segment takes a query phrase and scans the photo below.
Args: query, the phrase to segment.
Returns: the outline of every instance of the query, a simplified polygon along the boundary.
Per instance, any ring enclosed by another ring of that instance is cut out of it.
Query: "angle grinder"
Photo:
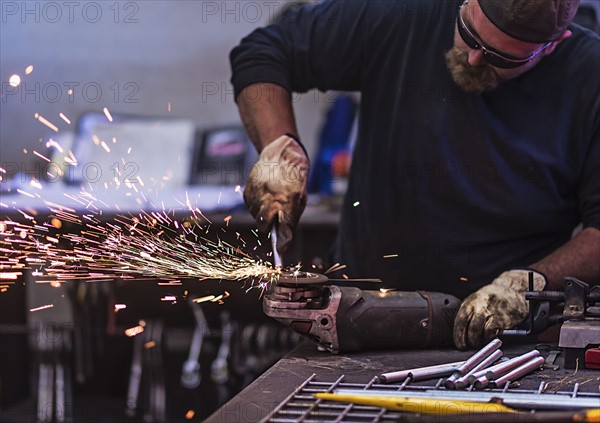
[[[461,303],[458,298],[444,293],[422,291],[364,290],[356,287],[335,285],[324,274],[294,271],[283,271],[278,281],[274,283],[263,299],[263,311],[269,316],[314,341],[322,348],[333,353],[392,348],[439,348],[452,346],[452,335],[454,319]]]

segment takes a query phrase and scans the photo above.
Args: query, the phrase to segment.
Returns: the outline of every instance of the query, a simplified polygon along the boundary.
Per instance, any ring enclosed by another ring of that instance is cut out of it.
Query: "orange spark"
[[[59,131],[58,127],[46,119],[42,116],[37,113],[35,113],[34,116],[37,120],[51,129],[56,132],[60,132]]]
[[[105,115],[109,121],[109,122],[113,122],[113,118],[110,113],[107,107],[104,107],[103,111]]]
[[[67,124],[71,124],[71,121],[62,113],[59,114],[59,115]]]
[[[215,298],[215,296],[214,295],[211,295],[207,296],[194,299],[193,301],[196,303],[200,303],[214,300]]]
[[[144,327],[140,325],[134,327],[126,329],[125,331],[125,335],[129,337],[133,337],[143,332],[144,331]]]
[[[54,306],[53,304],[49,304],[47,305],[46,305],[35,308],[30,309],[30,312],[34,312],[39,311],[44,309],[53,308]]]
[[[21,194],[28,196],[32,198],[34,198],[36,197],[32,194],[26,192],[20,189],[17,189],[16,191]]]
[[[165,296],[161,298],[161,301],[176,301],[176,296]]]
[[[20,276],[22,275],[22,272],[2,272],[4,273],[0,273],[0,280],[15,280]]]
[[[51,162],[51,160],[45,156],[38,152],[34,150],[33,151],[34,155],[35,155],[39,157],[48,162]]]

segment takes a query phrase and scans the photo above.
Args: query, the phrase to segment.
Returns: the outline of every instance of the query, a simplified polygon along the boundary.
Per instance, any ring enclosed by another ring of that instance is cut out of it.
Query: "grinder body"
[[[451,346],[454,319],[462,301],[448,294],[419,291],[415,292],[364,290],[355,287],[331,285],[319,285],[293,286],[284,284],[265,296],[263,302],[263,312],[303,335],[313,340],[322,347],[333,353],[391,348],[425,348]]]

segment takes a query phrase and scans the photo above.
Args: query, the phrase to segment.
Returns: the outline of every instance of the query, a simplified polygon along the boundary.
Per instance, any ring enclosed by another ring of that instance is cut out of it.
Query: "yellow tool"
[[[494,402],[481,402],[427,398],[376,396],[328,393],[318,393],[314,396],[320,399],[379,407],[398,411],[425,414],[448,415],[478,413],[516,413],[517,411],[500,403]]]
[[[573,421],[578,422],[593,422],[595,423],[600,422],[600,407],[596,409],[583,410],[576,413],[573,417]]]
[[[436,415],[455,414],[464,414],[469,416],[469,421],[485,421],[489,423],[502,422],[517,422],[521,423],[536,422],[550,423],[557,422],[577,422],[600,423],[600,408],[575,411],[547,411],[530,413],[516,410],[496,402],[485,402],[450,400],[443,400],[432,398],[390,397],[352,394],[318,393],[314,396],[320,399],[379,407],[403,412]],[[417,421],[424,423],[429,421],[425,416],[421,416]],[[435,417],[436,420],[430,420],[437,422],[439,417]],[[511,413],[511,417],[506,415]]]

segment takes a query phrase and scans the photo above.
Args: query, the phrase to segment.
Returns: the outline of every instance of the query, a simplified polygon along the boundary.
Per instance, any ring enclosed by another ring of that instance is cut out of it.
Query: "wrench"
[[[201,378],[200,365],[199,360],[204,337],[207,330],[207,323],[203,312],[199,303],[198,305],[191,298],[189,304],[192,309],[196,323],[193,335],[188,358],[184,363],[183,366],[181,378],[181,383],[184,388],[191,389],[197,388],[200,384]]]
[[[211,367],[211,376],[213,381],[218,384],[225,384],[229,379],[228,358],[230,351],[231,341],[233,326],[230,320],[229,312],[223,311],[221,314],[222,327],[221,328],[221,343],[216,357],[213,361]]]

